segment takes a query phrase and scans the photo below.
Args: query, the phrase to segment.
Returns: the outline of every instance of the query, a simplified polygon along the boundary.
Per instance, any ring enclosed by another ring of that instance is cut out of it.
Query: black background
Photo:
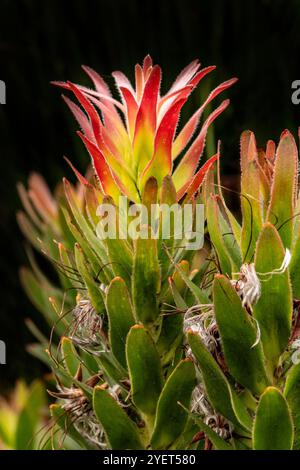
[[[0,377],[2,390],[13,384],[19,375],[30,379],[41,372],[41,366],[24,351],[25,344],[31,340],[23,322],[27,315],[41,323],[40,318],[23,293],[18,281],[18,267],[26,262],[23,247],[23,240],[15,221],[15,213],[20,207],[15,188],[17,180],[25,182],[31,170],[39,171],[44,175],[52,188],[64,174],[74,178],[61,156],[67,154],[82,171],[89,160],[75,134],[76,126],[60,98],[60,92],[48,83],[54,79],[69,79],[76,82],[88,83],[79,65],[87,64],[99,71],[112,86],[110,71],[121,69],[132,78],[133,66],[149,52],[162,67],[165,81],[162,90],[188,62],[198,57],[204,66],[215,64],[218,68],[210,82],[213,87],[223,80],[237,75],[240,82],[226,94],[231,97],[231,108],[216,122],[216,136],[221,138],[223,146],[222,166],[224,174],[233,175],[238,173],[239,135],[243,129],[249,128],[255,131],[260,146],[270,137],[277,141],[282,130],[288,128],[295,133],[300,122],[300,106],[291,104],[291,82],[300,78],[300,2],[296,0],[162,0],[108,0],[0,0],[0,79],[7,83],[7,104],[0,106],[0,257],[0,338],[7,343],[7,366],[0,366]],[[193,111],[199,101],[196,91],[190,105]]]

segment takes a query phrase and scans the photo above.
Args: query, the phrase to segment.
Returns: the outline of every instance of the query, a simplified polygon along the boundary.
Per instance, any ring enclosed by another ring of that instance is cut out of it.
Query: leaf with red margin
[[[161,76],[161,70],[159,66],[154,66],[145,85],[143,95],[137,115],[136,120],[134,136],[134,157],[136,166],[139,167],[141,172],[152,157],[153,149],[153,142],[156,129],[157,115],[157,105]]]
[[[295,140],[291,133],[286,129],[281,135],[277,149],[274,167],[273,182],[271,190],[271,197],[268,209],[267,216],[268,221],[275,224],[285,248],[290,248],[293,237],[293,223],[298,173],[298,152]]]
[[[261,189],[259,182],[260,174],[258,163],[258,155],[255,137],[251,131],[244,131],[241,136],[240,144],[241,164],[241,199],[242,219],[241,244],[242,255],[244,262],[251,262],[255,249],[257,240],[261,231],[263,220],[262,221]]]
[[[84,143],[92,159],[94,169],[99,178],[104,193],[110,195],[116,202],[120,195],[120,188],[116,183],[113,177],[110,169],[102,153],[96,145],[92,143],[89,139],[80,132],[76,133],[78,134]]]
[[[143,95],[139,109],[136,122],[135,135],[135,139],[136,139],[140,129],[144,125],[148,124],[152,132],[155,132],[156,126],[156,110],[159,92],[160,83],[161,79],[161,71],[160,67],[156,65],[153,68],[145,86]]]
[[[82,133],[78,132],[78,134],[83,141],[92,157],[95,169],[99,177],[104,190],[106,194],[111,195],[117,204],[117,201],[110,191],[113,191],[115,195],[121,191],[124,195],[127,195],[129,199],[135,202],[139,202],[140,198],[135,185],[128,173],[124,165],[123,166],[115,160],[110,159],[109,162],[104,154],[101,152],[99,148],[86,138]],[[104,177],[105,187],[102,180]],[[116,192],[115,185],[119,190]],[[104,159],[105,165],[102,163]],[[115,183],[114,187],[113,183]]]
[[[216,160],[221,156],[218,152],[217,154],[213,156],[206,162],[204,164],[198,171],[194,177],[191,184],[188,187],[187,191],[184,188],[177,192],[177,200],[180,200],[183,195],[187,192],[186,199],[187,202],[195,193],[200,187],[207,173],[210,169]]]
[[[99,115],[94,107],[91,102],[92,101],[101,108],[106,109],[106,118],[108,118],[109,110],[96,98],[92,96],[88,98],[75,86],[71,84],[71,89],[86,112],[90,119],[94,135],[94,138],[101,151],[105,156],[107,158],[120,158],[114,141],[120,140],[120,136],[116,129],[117,123],[114,121],[114,125],[110,125],[110,129],[113,129],[113,138],[110,138],[107,129],[103,125]]]
[[[158,105],[158,115],[157,119],[159,123],[169,108],[179,99],[183,98],[187,98],[193,90],[193,86],[192,85],[188,85],[184,87],[166,95],[164,97],[160,98]]]
[[[149,75],[150,74],[152,70],[153,62],[151,57],[148,53],[147,57],[146,55],[143,62],[143,69],[142,67],[144,77],[144,81],[146,81],[148,79]]]
[[[215,66],[211,66],[199,71],[190,81],[188,84],[181,88],[174,88],[174,90],[170,90],[165,96],[160,99],[158,106],[159,113],[158,114],[158,120],[167,111],[174,102],[180,98],[187,98],[192,92],[196,87],[201,80],[210,72],[215,69]]]
[[[101,142],[101,130],[102,124],[99,116],[97,112],[94,107],[86,97],[79,89],[77,86],[70,82],[67,82],[68,86],[69,84],[70,89],[74,94],[86,112],[90,119],[95,138],[98,144],[99,139]]]
[[[173,160],[177,157],[186,146],[192,137],[198,125],[201,116],[204,110],[209,103],[216,97],[225,90],[232,86],[239,79],[233,78],[217,86],[209,95],[205,101],[201,106],[194,114],[186,124],[180,132],[176,138],[173,145]],[[213,67],[208,67],[208,69],[213,69]]]
[[[221,105],[212,112],[206,120],[202,127],[201,131],[187,152],[175,171],[173,176],[173,180],[177,191],[181,191],[182,189],[187,187],[196,170],[204,148],[206,135],[209,127],[216,118],[229,106],[230,100],[226,100],[221,103]]]
[[[88,87],[80,85],[81,84],[73,84],[79,90],[89,99],[92,95],[103,100],[105,100],[111,103],[123,113],[125,112],[123,104],[119,101],[110,96],[106,95]],[[58,81],[51,81],[50,83],[53,85],[64,89],[71,90],[71,88],[68,82]]]
[[[208,66],[196,73],[196,74],[191,80],[189,83],[190,84],[194,87],[196,87],[203,78],[209,73],[214,70],[215,70],[216,66]]]
[[[272,140],[268,140],[266,148],[266,158],[269,160],[274,161],[275,157],[276,147],[275,142]]]
[[[76,169],[69,159],[65,156],[64,157],[64,158],[68,164],[69,165],[76,176],[78,180],[82,185],[87,186],[91,188],[93,187],[89,181]]]
[[[135,69],[135,76],[136,94],[136,98],[139,103],[139,101],[143,92],[144,83],[143,70],[140,64],[136,64]]]
[[[96,91],[100,93],[101,94],[101,98],[106,105],[114,115],[116,120],[119,120],[120,123],[122,123],[121,119],[117,111],[113,102],[112,101],[112,96],[109,87],[102,77],[95,71],[91,68],[88,66],[83,65],[82,68],[90,78],[94,84]]]
[[[67,97],[64,95],[61,96],[71,111],[79,125],[81,129],[90,141],[95,141],[95,140],[92,128],[90,123],[85,113],[72,101]]]
[[[194,76],[198,70],[201,64],[199,63],[198,59],[196,59],[189,64],[182,70],[173,83],[168,93],[172,92],[181,88],[187,85]]]
[[[116,159],[120,158],[119,153],[114,143],[114,140],[111,139],[106,128],[104,127],[98,114],[96,110],[90,101],[90,100],[94,101],[104,109],[105,105],[99,102],[99,100],[93,97],[87,98],[81,90],[77,87],[69,82],[68,83],[69,89],[74,93],[78,100],[89,117],[91,129],[93,133],[93,137],[91,140],[91,132],[88,133],[87,138],[93,142],[96,141],[97,144],[102,153],[109,162],[112,162]],[[106,107],[107,113],[110,112]]]
[[[116,71],[112,73],[118,89],[121,95],[122,100],[125,105],[126,109],[125,114],[128,132],[133,140],[136,117],[139,107],[135,96],[135,92],[129,80],[121,71]],[[143,83],[143,80],[141,76],[138,77],[139,83],[139,93],[143,92],[142,91],[141,87]],[[140,68],[140,72],[142,75],[142,71]]]
[[[102,140],[106,147],[110,150],[114,157],[120,161],[122,161],[126,152],[129,153],[129,148],[131,145],[129,138],[123,123],[115,119],[114,115],[108,107],[98,99],[92,96],[88,99],[100,109],[103,120],[105,125],[101,127],[101,134]],[[103,148],[103,153],[105,153],[105,149]]]
[[[134,132],[137,113],[138,111],[138,105],[135,99],[135,98],[129,89],[120,86],[120,90],[123,96],[127,111],[126,116],[128,128],[128,131],[130,135],[131,139],[133,139]]]
[[[173,139],[178,122],[181,109],[187,98],[183,98],[174,103],[164,116],[157,131],[155,139],[154,149],[154,153],[152,158],[141,175],[141,186],[143,187],[147,180],[152,176],[156,178],[159,186],[161,185],[164,177],[171,174],[172,170],[172,156],[171,152]]]

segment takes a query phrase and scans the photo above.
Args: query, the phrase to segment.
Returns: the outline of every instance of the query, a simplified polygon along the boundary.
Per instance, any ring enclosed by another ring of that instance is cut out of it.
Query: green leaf
[[[50,297],[56,300],[57,304],[61,306],[63,302],[63,292],[47,283],[40,283],[30,269],[26,268],[21,268],[20,273],[20,277],[22,285],[27,295],[33,304],[44,316],[51,327],[55,324],[55,331],[59,334],[64,334],[66,328],[66,324],[64,320],[57,322],[57,315],[52,306],[49,300]],[[68,302],[65,303],[66,311],[68,308]]]
[[[184,406],[189,407],[192,392],[195,386],[195,370],[193,362],[189,359],[185,359],[180,362],[169,377],[162,391],[158,402],[155,422],[153,434],[151,440],[151,445],[153,449],[167,449],[179,436],[183,432],[187,420],[187,416],[183,409],[179,406],[178,402],[182,403]]]
[[[110,352],[100,352],[97,358],[101,368],[104,372],[107,380],[110,384],[117,383],[125,379],[128,374],[124,368],[118,363],[113,353],[109,351]]]
[[[142,323],[147,324],[154,322],[157,318],[159,314],[157,299],[161,286],[161,281],[160,268],[157,253],[157,241],[149,235],[149,239],[138,238],[135,243],[134,268],[133,267],[132,287],[134,308],[136,316]]]
[[[19,415],[16,429],[15,442],[15,450],[26,450],[33,449],[35,445],[35,434],[37,426],[42,417],[42,411],[46,404],[45,390],[41,382],[35,381],[31,387],[24,407]]]
[[[286,382],[284,390],[284,395],[287,401],[292,414],[293,419],[295,428],[295,433],[294,448],[300,451],[300,391],[300,363],[292,366],[287,375]]]
[[[83,236],[82,238],[86,241],[89,248],[93,253],[101,264],[106,264],[108,261],[107,254],[103,242],[96,235],[93,231],[90,225],[83,215],[82,210],[78,206],[74,192],[71,187],[70,183],[64,178],[64,187],[66,196],[69,206],[71,212],[76,222],[77,226],[81,232]],[[69,228],[71,229],[73,236],[77,239],[77,237],[74,233],[69,223]],[[82,247],[83,247],[81,241],[77,240]],[[64,211],[64,215],[66,215],[66,211]],[[68,223],[68,219],[66,218],[66,219]]]
[[[193,450],[193,439],[199,429],[194,420],[189,417],[188,419],[184,430],[179,437],[172,445],[171,449],[174,450],[187,450],[185,449]]]
[[[52,404],[50,407],[50,413],[54,420],[54,421],[64,433],[63,436],[67,436],[71,437],[75,442],[79,444],[82,449],[95,449],[95,446],[93,446],[81,436],[81,435],[75,428],[73,424],[71,419],[64,409],[60,405],[56,404]],[[59,439],[63,445],[63,437]]]
[[[160,214],[160,224],[159,231],[160,229],[159,246],[159,257],[162,273],[162,279],[164,279],[168,272],[170,265],[170,261],[165,249],[166,246],[170,253],[173,254],[173,250],[175,241],[175,215],[173,211],[168,209],[173,205],[177,203],[177,199],[176,190],[172,180],[172,176],[167,176],[163,179],[161,191],[160,206],[161,213]],[[163,233],[169,235],[169,236],[162,238]]]
[[[162,357],[163,363],[164,364],[168,363],[172,358],[178,346],[181,344],[183,335],[183,314],[175,311],[174,314],[167,315],[163,316],[160,334],[157,344],[158,350]],[[177,308],[185,310],[187,307],[183,298],[178,290],[174,281],[172,278],[169,278],[169,285]]]
[[[106,246],[109,260],[114,276],[119,276],[123,278],[129,287],[132,273],[133,257],[132,248],[126,239],[128,233],[123,233],[122,222],[124,222],[117,206],[115,206],[111,197],[104,196],[102,209],[108,208],[104,212],[105,216],[102,216],[97,227],[97,235],[102,239]],[[116,233],[106,233],[111,229]],[[124,207],[124,211],[127,211],[127,207]]]
[[[262,348],[260,341],[253,347],[256,341],[257,334],[255,326],[249,315],[242,306],[240,298],[231,284],[229,279],[221,275],[216,275],[213,286],[213,294],[215,314],[220,333],[225,359],[231,374],[239,383],[248,388],[254,393],[260,394],[269,383],[264,365],[264,360]]]
[[[139,410],[147,415],[153,416],[155,414],[157,402],[163,386],[163,376],[161,368],[160,359],[157,349],[149,333],[140,325],[136,325],[131,328],[127,338],[126,353],[131,385],[131,392],[133,401]]]
[[[188,340],[193,353],[197,360],[201,370],[203,380],[209,401],[215,410],[236,425],[241,426],[250,431],[252,428],[252,421],[246,409],[234,391],[231,387],[224,374],[210,353],[203,344],[198,334],[190,331],[188,333]]]
[[[143,224],[150,226],[151,222],[151,218],[152,206],[156,204],[157,204],[158,188],[157,181],[154,177],[150,177],[147,181],[143,192],[142,200],[142,204],[146,207],[147,211],[147,220],[143,220]]]
[[[298,230],[297,237],[294,245],[292,251],[292,256],[289,267],[290,276],[292,285],[293,297],[297,299],[300,299],[300,226],[299,224]]]
[[[107,391],[98,386],[94,387],[93,406],[96,415],[103,427],[110,445],[113,450],[138,450],[144,448],[137,427],[115,400]]]
[[[123,279],[119,277],[115,277],[111,282],[108,290],[106,302],[108,318],[109,320],[109,340],[112,352],[116,358],[125,369],[127,367],[126,362],[125,348],[127,335],[130,329],[135,323],[130,297],[127,287]]]
[[[185,406],[181,405],[187,414],[187,415],[191,417],[197,425],[200,430],[205,433],[205,434],[211,442],[216,450],[233,450],[233,448],[224,440],[207,425],[204,423],[202,419],[189,411]]]
[[[262,395],[259,402],[255,418],[253,433],[253,445],[255,450],[288,450],[292,449],[293,443],[293,424],[289,408],[286,400],[278,389],[274,387],[268,387]]]
[[[66,218],[69,227],[74,237],[81,247],[86,257],[89,261],[92,267],[94,275],[97,276],[100,281],[104,283],[109,279],[109,274],[111,274],[109,266],[107,265],[108,261],[107,255],[101,262],[94,251],[89,244],[87,240],[77,226],[75,222],[67,210],[68,209],[63,209],[65,218]]]
[[[273,181],[270,204],[268,208],[267,220],[275,225],[279,233],[285,248],[290,248],[293,237],[293,219],[295,203],[296,190],[296,186],[298,178],[298,153],[295,141],[289,131],[285,130],[282,134],[280,140],[277,150],[275,161]]]
[[[205,292],[200,289],[189,277],[186,273],[184,268],[184,264],[185,260],[181,261],[183,262],[177,264],[170,258],[175,268],[176,272],[191,292],[196,302],[200,304],[207,304],[211,302],[205,293]]]
[[[269,360],[273,367],[275,367],[280,356],[287,346],[291,331],[292,311],[292,295],[289,278],[288,269],[283,273],[263,276],[259,275],[261,282],[261,294],[257,303],[253,308],[254,315],[258,322],[260,327],[262,343],[265,356]],[[285,254],[285,251],[281,240],[276,230],[271,224],[267,223],[263,228],[257,244],[255,260],[255,268],[257,273],[269,273],[275,269],[280,268]]]
[[[232,270],[237,273],[242,263],[242,257],[239,245],[235,236],[234,232],[231,227],[228,219],[227,221],[222,212],[221,208],[219,208],[219,215],[218,220],[223,242],[227,252],[230,259]],[[218,196],[219,205],[221,201]],[[225,210],[223,206],[223,213]]]
[[[76,289],[79,289],[82,285],[81,277],[77,271],[75,263],[71,260],[70,253],[62,243],[59,243],[58,247],[59,249],[60,258],[64,274],[65,275],[61,274],[61,278],[66,280],[69,284],[75,288],[74,290],[74,294],[76,298]],[[72,249],[73,252],[73,246]]]
[[[208,229],[213,245],[216,251],[222,274],[226,274],[231,275],[231,263],[222,234],[220,225],[220,221],[221,213],[220,215],[217,199],[217,197],[211,194],[206,201],[206,213]]]
[[[77,355],[77,353],[74,346],[72,342],[69,338],[65,337],[63,337],[61,341],[61,346],[63,359],[66,367],[70,374],[74,377],[76,374],[80,365],[80,361]]]
[[[96,282],[82,250],[80,246],[76,243],[74,248],[75,252],[75,257],[77,268],[86,286],[90,300],[97,313],[102,313],[104,310],[104,304],[103,295],[98,282]]]
[[[241,204],[243,220],[241,236],[241,249],[244,262],[250,262],[253,256],[255,249],[256,240],[258,239],[262,224],[262,212],[259,181],[260,173],[258,165],[256,143],[255,138],[253,133],[249,131],[242,132],[241,141],[241,167],[242,171],[241,180]]]

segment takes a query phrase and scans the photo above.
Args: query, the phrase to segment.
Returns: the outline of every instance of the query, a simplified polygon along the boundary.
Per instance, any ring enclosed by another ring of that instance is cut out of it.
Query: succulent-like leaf
[[[97,358],[98,362],[99,360],[100,367],[104,372],[106,380],[112,385],[112,384],[120,382],[125,379],[128,375],[127,370],[122,367],[120,363],[118,363],[112,352],[100,352]]]
[[[182,340],[183,332],[183,315],[180,311],[178,312],[174,311],[174,313],[164,315],[163,318],[159,338],[157,343],[157,347],[159,352],[163,358],[164,364],[168,363],[173,356],[177,348]],[[177,308],[183,311],[187,309],[187,305],[179,292],[173,279],[174,278],[170,278],[169,283],[175,304]]]
[[[67,436],[71,437],[74,441],[78,443],[81,449],[88,449],[92,450],[96,448],[93,446],[85,439],[82,436],[75,428],[73,423],[71,419],[63,408],[58,404],[50,404],[50,413],[56,425],[57,425],[61,428],[63,435],[60,439],[61,443],[61,446],[63,446],[63,442]]]
[[[296,189],[296,184],[298,176],[298,153],[296,144],[294,138],[287,130],[282,133],[277,150],[275,161],[273,183],[271,193],[271,198],[267,216],[268,220],[275,225],[281,237],[283,244],[286,248],[290,248],[293,237],[293,219],[295,203]]]
[[[105,248],[101,240],[95,234],[79,208],[78,203],[75,196],[70,184],[65,178],[64,180],[64,187],[66,196],[69,206],[71,212],[77,225],[83,236],[86,240],[90,248],[94,253],[98,259],[100,263],[107,263],[108,260]],[[78,240],[81,246],[83,247],[82,243]],[[76,240],[78,238],[75,236]],[[72,230],[73,236],[74,234]]]
[[[98,386],[94,387],[93,403],[93,407],[96,415],[103,427],[110,445],[113,450],[138,450],[144,448],[137,426],[128,416],[122,408],[118,404],[114,398],[105,390]]]
[[[206,213],[208,228],[210,235],[212,243],[216,251],[217,256],[221,271],[224,274],[231,275],[231,262],[228,253],[223,235],[220,224],[220,219],[222,216],[220,212],[217,199],[215,195],[210,195],[206,201]]]
[[[294,298],[299,299],[300,299],[300,226],[298,226],[297,229],[298,231],[296,239],[293,247],[291,260],[290,262],[289,269],[292,286],[293,294]]]
[[[187,420],[187,415],[177,402],[181,403],[188,408],[190,401],[192,392],[195,385],[195,370],[192,360],[186,359],[179,363],[167,380],[161,394],[158,402],[155,422],[153,434],[151,440],[151,445],[153,449],[167,449],[183,431]]]
[[[146,324],[154,322],[157,318],[159,313],[157,302],[157,295],[160,291],[161,285],[161,278],[160,269],[157,252],[157,240],[153,238],[149,232],[149,239],[138,238],[135,243],[134,264],[133,268],[132,285],[133,299],[135,314],[136,316],[141,322]]]
[[[249,431],[251,431],[252,425],[251,419],[246,409],[235,392],[231,387],[226,377],[212,356],[202,342],[198,334],[191,331],[188,334],[188,341],[201,369],[203,380],[208,397],[214,409],[234,424],[243,427]]]
[[[286,400],[278,389],[274,387],[268,387],[262,395],[259,402],[255,418],[253,433],[253,445],[255,450],[290,450],[293,445],[293,424],[289,408]]]
[[[260,197],[259,170],[257,162],[257,151],[255,138],[253,133],[249,131],[242,132],[241,141],[241,166],[242,170],[241,181],[241,202],[243,221],[241,236],[241,249],[244,263],[245,262],[251,261],[255,248],[255,244],[259,234],[262,224],[262,210]]]
[[[42,410],[46,403],[45,391],[41,381],[35,381],[31,386],[24,406],[18,418],[15,434],[15,450],[29,450],[34,448],[36,427],[41,419],[42,417]]]
[[[120,215],[117,207],[109,197],[105,197],[103,200],[103,206],[98,206],[106,212],[105,205],[109,206],[113,210],[108,210],[105,218],[102,218],[98,226],[97,231],[98,235],[102,238],[103,236],[106,245],[109,261],[112,270],[115,276],[121,276],[130,288],[131,282],[131,277],[133,260],[133,256],[131,247],[127,241],[120,232],[119,225],[122,225],[120,221]],[[113,226],[116,233],[112,236],[109,232],[107,237],[105,226],[107,223],[108,229]],[[99,211],[97,215],[100,215]]]
[[[241,301],[229,279],[221,275],[215,277],[213,288],[213,294],[215,314],[222,342],[223,349],[226,362],[233,377],[241,384],[248,388],[254,393],[260,394],[269,383],[264,364],[264,360],[261,342],[257,342],[257,336],[256,329],[248,314],[242,306]]]
[[[28,296],[37,309],[43,314],[49,325],[53,326],[54,323],[56,323],[55,328],[58,334],[63,334],[66,327],[65,321],[56,322],[57,318],[57,315],[50,302],[48,298],[54,299],[57,305],[61,306],[63,301],[63,295],[61,291],[50,285],[46,284],[40,284],[33,273],[27,268],[22,268],[20,271],[20,277],[22,285]],[[68,302],[66,302],[64,307],[68,307]]]
[[[131,385],[131,391],[132,399],[134,403],[140,411],[152,418],[155,414],[157,403],[159,397],[163,386],[163,376],[158,352],[154,343],[150,335],[142,325],[136,325],[131,328],[127,338],[126,353]]]
[[[125,369],[126,367],[126,357],[125,352],[126,338],[130,328],[134,325],[135,321],[132,308],[131,301],[127,287],[123,279],[119,277],[117,277],[112,280],[108,289],[106,303],[109,322],[109,337],[111,349],[116,358]]]
[[[261,280],[261,294],[257,304],[253,307],[254,315],[259,324],[264,352],[266,357],[274,367],[276,365],[281,353],[285,350],[290,336],[292,316],[292,295],[289,278],[288,271],[271,274],[273,270],[279,269],[282,264],[285,254],[284,247],[277,231],[271,224],[267,223],[264,227],[260,235],[257,245],[255,257],[255,268]]]
[[[232,446],[223,439],[214,431],[206,424],[204,422],[201,418],[201,417],[190,412],[186,407],[182,406],[182,407],[185,411],[193,420],[197,425],[200,430],[206,435],[213,445],[215,450],[233,450]]]
[[[284,390],[284,395],[287,401],[292,414],[295,429],[294,448],[298,450],[300,449],[300,392],[299,394],[300,386],[300,364],[296,364],[291,367],[288,373]]]
[[[87,289],[90,300],[97,313],[101,314],[104,310],[104,305],[103,294],[100,288],[100,283],[96,282],[88,265],[80,245],[75,244],[74,251],[75,249],[75,257],[77,268],[84,282]]]
[[[67,369],[73,378],[76,374],[80,365],[80,359],[79,359],[74,346],[72,342],[69,338],[65,337],[63,337],[61,341],[61,347],[63,359]]]

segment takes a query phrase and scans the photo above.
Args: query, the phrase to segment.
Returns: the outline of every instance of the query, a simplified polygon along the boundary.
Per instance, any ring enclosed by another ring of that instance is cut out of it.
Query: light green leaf
[[[158,402],[155,422],[153,434],[151,440],[151,445],[153,449],[167,449],[179,436],[183,432],[187,420],[187,416],[183,409],[179,406],[178,401],[187,407],[189,406],[192,392],[195,386],[195,369],[192,361],[186,358],[179,363],[167,380],[161,394]]]
[[[221,275],[216,275],[213,286],[213,294],[215,314],[220,333],[225,359],[231,373],[235,380],[249,389],[254,393],[260,394],[269,383],[264,365],[264,360],[261,342],[259,342],[253,347],[256,342],[257,335],[255,326],[249,315],[242,306],[240,298],[231,284],[229,279]]]
[[[278,389],[274,387],[268,387],[262,395],[259,402],[255,418],[253,433],[253,445],[255,450],[288,450],[292,449],[293,443],[293,425],[290,411],[286,400]]]
[[[103,427],[110,445],[113,450],[138,450],[144,448],[137,427],[115,400],[107,391],[98,386],[94,387],[93,406],[96,415]]]
[[[127,367],[126,362],[125,348],[127,335],[130,329],[135,323],[131,302],[131,301],[127,287],[123,279],[119,277],[117,277],[112,280],[108,290],[106,302],[109,321],[109,339],[112,352],[116,358],[125,369]]]
[[[131,391],[132,399],[137,408],[147,415],[153,416],[155,414],[157,402],[163,386],[163,376],[158,352],[154,343],[150,335],[142,325],[136,325],[131,328],[127,338],[126,353],[131,385]]]
[[[267,274],[280,267],[284,258],[285,252],[282,242],[275,228],[271,224],[267,223],[263,228],[257,244],[255,259],[255,268],[261,281],[261,294],[257,303],[253,308],[254,315],[259,324],[264,354],[274,368],[277,364],[279,357],[286,348],[291,331],[292,311],[292,295],[289,278],[288,270],[280,274]]]

